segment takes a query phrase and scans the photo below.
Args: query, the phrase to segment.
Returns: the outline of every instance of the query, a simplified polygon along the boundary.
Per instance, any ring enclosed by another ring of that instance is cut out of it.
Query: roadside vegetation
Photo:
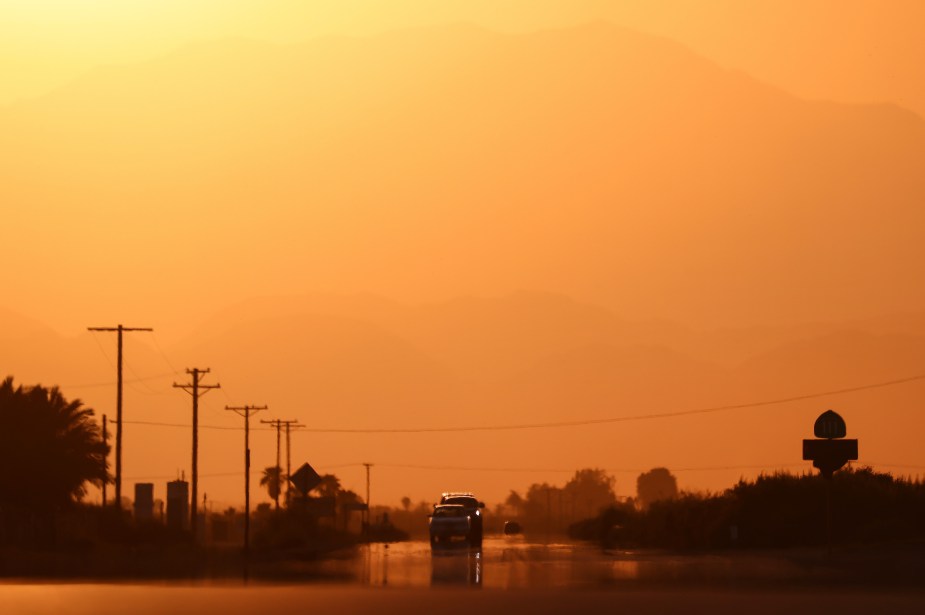
[[[797,475],[786,473],[763,475],[754,480],[743,480],[728,490],[715,494],[682,493],[678,497],[657,500],[644,507],[628,502],[609,507],[595,517],[572,524],[569,533],[574,538],[599,541],[606,547],[634,547],[705,550],[738,547],[765,548],[819,546],[827,544],[826,518],[828,490],[831,498],[831,531],[834,540],[841,544],[897,541],[912,542],[925,540],[925,483],[861,467],[837,472],[829,485],[820,475]]]

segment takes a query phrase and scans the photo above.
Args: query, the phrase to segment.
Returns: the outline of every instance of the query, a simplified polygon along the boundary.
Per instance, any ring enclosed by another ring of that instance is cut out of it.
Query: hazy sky
[[[69,384],[100,412],[113,412],[110,380],[112,337],[75,337],[91,325],[154,326],[169,359],[148,336],[130,341],[137,387],[128,393],[135,419],[186,422],[188,400],[170,387],[174,366],[210,366],[228,389],[205,402],[210,424],[236,427],[224,403],[270,403],[275,415],[333,427],[497,423],[656,412],[783,397],[897,378],[920,372],[925,304],[925,210],[925,78],[925,3],[847,1],[363,0],[0,0],[0,206],[4,215],[0,258],[6,265],[0,310],[0,370],[24,382]],[[381,500],[427,497],[441,489],[441,477],[401,465],[430,465],[565,468],[592,465],[621,469],[619,491],[629,496],[637,470],[664,464],[674,468],[724,467],[683,473],[682,487],[721,489],[752,465],[790,466],[818,408],[814,401],[736,422],[724,416],[601,428],[432,437],[299,434],[300,455],[338,470],[352,489],[363,486],[361,461],[376,461]],[[833,400],[843,404],[875,460],[923,464],[916,431],[891,427],[921,420],[922,387]],[[173,475],[187,466],[186,431],[150,426],[129,431],[126,477]],[[207,491],[218,501],[237,502],[239,432],[214,430],[204,435],[203,470],[215,476]],[[479,477],[491,499],[547,476],[524,472]],[[274,434],[260,431],[256,465],[272,463]],[[72,338],[61,341],[5,309],[40,321]],[[701,335],[696,328],[743,328]]]
[[[558,2],[544,0],[427,2],[416,0],[298,1],[294,0],[96,1],[5,0],[0,11],[0,101],[25,99],[23,105],[12,108],[11,125],[22,131],[23,147],[7,151],[18,165],[27,150],[41,151],[42,163],[21,172],[7,166],[15,181],[52,174],[54,181],[38,180],[43,187],[26,186],[21,193],[8,182],[7,204],[24,194],[26,198],[10,215],[37,235],[19,234],[8,244],[9,250],[25,246],[33,270],[22,268],[9,307],[36,316],[61,330],[76,332],[89,314],[143,316],[147,306],[159,304],[166,295],[181,294],[196,304],[167,315],[176,302],[165,304],[160,316],[173,332],[204,317],[233,300],[261,295],[320,290],[342,292],[370,291],[415,300],[452,297],[460,293],[501,292],[523,288],[568,292],[582,299],[605,302],[636,317],[656,316],[716,325],[735,320],[737,324],[829,318],[829,314],[809,309],[831,300],[834,318],[850,318],[919,307],[909,302],[914,288],[894,283],[891,289],[869,289],[853,297],[819,292],[800,301],[798,294],[812,282],[798,278],[786,282],[792,297],[779,299],[776,288],[765,304],[789,304],[764,313],[730,303],[730,310],[717,312],[713,304],[672,298],[688,277],[699,280],[703,271],[686,272],[662,256],[682,248],[674,238],[672,250],[654,249],[646,259],[659,273],[629,274],[624,295],[602,297],[592,290],[600,283],[567,269],[567,261],[533,262],[545,272],[527,275],[522,270],[526,263],[494,264],[489,271],[475,254],[471,274],[449,268],[450,275],[421,286],[421,276],[402,277],[419,267],[413,250],[442,250],[443,239],[430,246],[395,246],[400,255],[364,266],[361,282],[342,274],[370,255],[357,250],[332,257],[327,249],[350,246],[335,233],[317,231],[296,242],[291,233],[306,226],[291,223],[283,230],[265,228],[280,216],[261,218],[238,186],[226,194],[197,185],[211,178],[217,181],[229,168],[212,151],[196,147],[199,141],[234,156],[234,149],[260,137],[261,123],[248,120],[229,129],[209,124],[245,114],[257,99],[259,87],[251,88],[251,102],[229,95],[226,107],[203,122],[195,119],[199,106],[182,90],[212,83],[191,75],[163,84],[157,93],[144,94],[146,88],[168,74],[181,75],[184,62],[205,62],[202,67],[228,83],[216,85],[215,95],[234,80],[239,53],[249,53],[242,42],[217,43],[229,60],[207,60],[202,54],[168,55],[185,46],[234,36],[290,44],[328,34],[370,35],[398,28],[466,21],[502,31],[523,33],[603,19],[681,42],[720,66],[734,68],[796,95],[841,101],[894,102],[925,114],[925,81],[921,77],[925,39],[918,35],[917,25],[925,21],[925,5],[919,2],[850,2],[821,0],[806,2],[665,1],[640,3],[593,0]],[[763,168],[763,178],[736,179],[756,187],[759,182],[774,181],[779,154],[793,158],[796,167],[810,161],[812,146],[794,145],[813,131],[801,120],[787,119],[794,144],[756,144],[779,131],[764,120],[755,122],[739,107],[731,109],[748,129],[760,132],[750,153]],[[374,70],[355,63],[351,55],[336,58],[316,45],[319,67],[317,87],[343,87],[329,80],[340,70],[348,80],[352,71]],[[93,283],[93,295],[112,310],[102,309],[89,296],[64,314],[52,306],[53,287],[68,292],[77,280]],[[419,69],[393,64],[387,70],[402,83],[385,84],[385,89],[408,88],[404,96],[417,96],[432,86],[407,70],[426,70],[427,58],[415,57]],[[827,249],[818,264],[831,284],[844,290],[855,268],[835,261],[835,252]],[[549,220],[547,229],[537,228],[533,238],[562,230],[570,231],[569,253],[599,249],[577,228]],[[291,139],[280,134],[268,157],[262,154],[246,164],[279,170],[287,164],[268,160],[274,155],[301,158]],[[608,96],[627,87],[649,87],[649,82],[630,83],[652,60],[625,58],[625,84],[613,83]],[[689,107],[707,115],[695,121],[708,122],[730,115],[704,91],[702,99]],[[216,161],[209,173],[164,182],[156,170],[171,173],[193,168],[183,156],[194,158],[197,165]],[[319,144],[315,166],[323,184],[336,175],[321,169],[340,168],[314,136],[305,135]],[[763,254],[751,274],[780,279],[785,264]],[[691,266],[724,271],[720,285],[743,274],[733,262],[709,262]],[[902,250],[884,235],[874,253],[874,262],[886,263]],[[378,96],[371,79],[349,86],[342,96]],[[651,127],[647,139],[656,143],[679,116],[668,110],[661,127]],[[858,234],[834,234],[816,241],[820,247],[843,240],[857,250]],[[77,85],[52,99],[30,103],[28,98],[76,81]],[[319,117],[331,127],[351,116],[349,112],[321,110]],[[363,215],[367,228],[352,236],[357,241],[381,228],[383,220]],[[122,178],[113,170],[134,161],[144,180]],[[314,207],[325,223],[352,226],[343,215]],[[288,180],[264,178],[258,189],[285,192]],[[433,100],[449,114],[466,109],[467,101]],[[205,282],[185,264],[195,257],[210,274]],[[140,122],[131,118],[163,100],[159,114]],[[698,138],[683,126],[677,138],[696,148]],[[147,130],[166,139],[154,145],[132,132]],[[289,267],[298,259],[306,264],[302,279],[294,280]],[[130,73],[150,84],[126,89],[122,83]],[[86,149],[103,149],[120,161],[114,166]],[[685,198],[667,193],[684,183],[660,184],[663,198]],[[911,191],[890,179],[883,187],[909,196]],[[707,281],[703,297],[728,295]],[[654,155],[661,145],[633,144],[633,156],[646,148]],[[635,298],[655,294],[661,296],[641,305],[626,305]],[[652,122],[666,109],[661,102],[650,106]],[[625,170],[639,161],[626,162],[626,152],[613,152]],[[99,72],[98,66],[126,65],[126,71]],[[492,151],[478,152],[485,167],[492,165]],[[837,206],[841,194],[826,194],[826,206]],[[334,126],[331,139],[345,143],[344,131]],[[788,199],[788,207],[808,195],[767,196]],[[301,243],[312,255],[292,254],[294,244]],[[723,241],[749,241],[746,235],[728,234]],[[385,185],[381,197],[368,193],[361,198],[394,198]],[[129,105],[118,102],[125,96],[146,96]],[[16,115],[20,110],[38,117],[29,123]],[[715,171],[715,160],[711,169],[682,171],[702,175]],[[735,200],[737,192],[724,189],[723,199]],[[880,147],[894,148],[892,137],[886,136]],[[867,255],[857,257],[859,267],[868,268]],[[127,291],[138,299],[131,306],[125,304]],[[125,156],[125,146],[140,148],[133,156]],[[90,191],[86,182],[101,181],[105,184]],[[173,121],[175,133],[168,133],[162,123]],[[58,259],[58,250],[69,250],[71,258]],[[427,198],[417,189],[409,201]],[[530,65],[538,69],[545,60],[537,57]],[[284,211],[294,212],[297,205],[279,205]],[[97,166],[92,173],[78,170],[85,165]],[[118,144],[101,137],[111,131]],[[857,198],[858,189],[850,189],[847,199]],[[869,305],[878,297],[885,297],[883,305]],[[670,144],[657,155],[672,155]],[[505,241],[498,230],[495,238],[481,241]],[[640,242],[643,235],[635,234],[628,243]],[[193,125],[179,127],[185,115]],[[541,88],[542,72],[532,77]],[[444,220],[445,229],[461,222]],[[473,66],[483,60],[473,52]],[[873,169],[858,158],[859,168]],[[309,113],[291,119],[301,123]],[[364,155],[375,165],[375,153]],[[285,265],[266,267],[267,260]],[[313,219],[310,229],[318,229],[318,219]],[[189,188],[180,196],[181,181]],[[52,250],[42,242],[57,242]],[[727,217],[717,225],[733,224]],[[804,254],[786,257],[798,261]],[[600,198],[610,189],[602,186]]]
[[[656,0],[644,2],[626,0],[304,0],[4,0],[0,5],[0,102],[44,92],[96,65],[132,61],[161,54],[179,45],[215,37],[244,36],[268,41],[295,42],[326,34],[367,34],[400,27],[467,21],[509,32],[576,24],[597,18],[673,38],[723,65],[738,68],[804,96],[850,101],[892,101],[925,113],[925,82],[920,75],[925,49],[919,26],[925,21],[925,5],[915,0],[756,0]]]

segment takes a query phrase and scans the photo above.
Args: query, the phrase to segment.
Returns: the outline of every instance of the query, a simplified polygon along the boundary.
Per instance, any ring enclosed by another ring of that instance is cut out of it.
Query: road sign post
[[[818,417],[814,425],[814,434],[817,439],[803,439],[803,459],[813,461],[813,465],[820,470],[821,475],[826,479],[826,531],[829,556],[832,552],[831,519],[831,480],[835,472],[841,468],[849,461],[858,459],[858,439],[844,439],[847,433],[845,421],[840,415],[831,410],[827,410]]]

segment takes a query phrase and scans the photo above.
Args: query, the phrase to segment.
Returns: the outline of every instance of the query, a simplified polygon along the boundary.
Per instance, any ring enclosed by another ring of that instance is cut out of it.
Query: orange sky
[[[66,384],[101,412],[113,413],[111,388],[84,386],[111,380],[112,339],[84,334],[89,325],[155,326],[157,337],[131,341],[136,383],[128,402],[138,420],[183,422],[188,401],[170,388],[174,368],[211,366],[228,391],[209,400],[210,423],[234,427],[223,403],[270,403],[274,416],[336,427],[491,424],[618,416],[777,398],[898,378],[924,371],[925,301],[922,243],[925,147],[925,43],[916,30],[925,18],[922,2],[827,2],[381,1],[20,1],[0,7],[0,195],[6,223],[0,254],[8,266],[0,308],[0,367],[21,381]],[[637,470],[663,464],[678,469],[682,487],[718,489],[762,467],[789,466],[816,413],[841,403],[872,461],[925,466],[916,439],[889,426],[921,422],[922,385],[854,396],[834,396],[736,420],[724,415],[589,428],[447,436],[299,435],[300,454],[362,489],[361,461],[378,462],[382,499],[425,498],[445,487],[478,489],[496,500],[534,480],[565,480],[569,474],[454,471],[444,475],[422,467],[559,468],[597,465],[618,471],[618,492],[631,496]],[[167,476],[189,468],[185,431],[139,425],[127,438],[126,477]],[[204,437],[202,471],[216,475],[204,489],[221,502],[236,502],[237,433],[217,430]],[[260,432],[257,468],[272,463],[272,437]]]
[[[638,2],[614,0],[450,0],[439,2],[416,0],[138,0],[7,0],[2,6],[0,68],[5,76],[0,85],[0,101],[26,97],[51,89],[97,65],[126,62],[159,55],[179,45],[216,37],[241,36],[276,42],[293,42],[330,34],[369,34],[395,28],[466,21],[506,31],[525,31],[602,19],[680,41],[723,65],[738,68],[803,96],[849,101],[891,101],[925,113],[925,87],[918,73],[925,51],[917,26],[925,19],[925,7],[915,0],[892,0],[887,4],[870,1],[818,0],[803,1],[669,0]]]

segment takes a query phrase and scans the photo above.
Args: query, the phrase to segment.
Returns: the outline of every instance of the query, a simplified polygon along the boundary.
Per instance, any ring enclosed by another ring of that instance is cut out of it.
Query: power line
[[[743,470],[765,470],[785,468],[804,467],[810,467],[805,462],[799,463],[789,462],[787,463],[765,464],[737,465],[694,467],[671,468],[671,472],[691,472],[714,471]],[[649,469],[637,471],[647,471]]]
[[[577,468],[547,468],[455,466],[377,463],[376,467],[433,471],[462,471],[485,472],[526,473],[570,473],[575,472]],[[809,467],[806,462],[784,462],[778,463],[736,465],[701,466],[669,468],[671,472],[692,472],[746,470],[769,470],[786,468]],[[925,466],[908,465],[876,462],[870,461],[859,465],[866,466],[895,467],[925,470]],[[616,473],[636,473],[648,471],[652,467],[638,468],[600,468],[607,472]],[[327,466],[319,466],[319,469],[333,469],[343,467],[360,467],[367,464],[357,462]]]
[[[403,428],[307,428],[302,431],[313,433],[341,433],[345,434],[362,433],[433,433],[522,430],[585,426],[612,423],[651,420],[746,409],[777,405],[836,395],[853,393],[925,380],[925,374],[858,386],[761,401],[745,403],[648,414],[643,414],[595,419],[582,419],[570,421],[474,426]],[[182,424],[154,422],[134,422],[140,424],[170,427],[189,427]],[[239,429],[241,428],[202,425],[203,429]]]
[[[388,468],[407,469],[434,471],[464,471],[487,472],[522,473],[570,473],[575,472],[577,468],[527,468],[493,467],[443,466],[428,465],[396,464],[381,463],[376,466]],[[736,465],[678,468],[671,468],[671,472],[704,471],[738,470],[751,469],[766,469],[796,467],[806,467],[805,463],[789,463],[746,465]],[[635,473],[644,472],[652,468],[602,468],[605,472],[618,473]]]
[[[226,389],[226,387],[224,387],[220,390],[228,403],[234,405],[235,403],[230,394]]]
[[[190,428],[192,424],[180,423],[176,423],[152,421],[123,421],[124,423],[129,424],[148,426],[180,428]],[[199,424],[200,429],[224,430],[231,431],[241,431],[245,428],[230,426],[208,425]],[[251,428],[250,431],[273,431],[273,428]]]
[[[158,352],[168,366],[173,372],[173,374],[180,375],[180,371],[174,366],[165,353],[159,343],[156,335],[151,330],[151,337],[155,347]]]
[[[61,390],[104,387],[116,385],[118,383],[114,381],[110,381],[106,382],[90,383],[76,384],[60,385],[57,387]],[[123,382],[127,384],[138,382],[148,381],[166,378],[175,375],[172,373],[165,373],[143,377],[139,377],[135,379],[124,379]],[[107,355],[107,360],[109,360]]]
[[[367,429],[345,428],[308,428],[306,432],[323,433],[433,433],[516,430],[583,426],[602,424],[659,419],[752,408],[789,403],[834,395],[851,393],[897,385],[925,379],[925,374],[877,383],[769,400],[739,404],[708,407],[687,410],[594,419],[587,419],[568,421],[481,426],[409,428],[383,428]]]
[[[91,338],[93,339],[107,363],[114,369],[116,369],[116,365],[108,354],[97,336],[91,334]],[[89,329],[87,330],[93,332],[95,329]]]
[[[137,476],[125,477],[126,480],[172,480],[177,477],[174,475],[157,475],[155,476]],[[200,472],[199,477],[208,478],[235,477],[240,477],[242,473],[238,472],[201,473]],[[350,463],[346,464],[341,464],[317,466],[317,469],[324,470],[337,469],[347,467],[353,467],[362,466],[362,463]],[[260,470],[252,470],[251,473],[256,474]]]
[[[125,477],[126,480],[172,480],[177,477],[174,475],[158,475],[156,476],[137,476]],[[238,477],[242,474],[239,472],[225,472],[221,473],[200,473],[199,477]]]
[[[406,469],[432,471],[466,471],[489,472],[504,472],[515,473],[519,472],[530,473],[534,472],[559,473],[566,473],[575,472],[574,468],[567,469],[561,468],[515,468],[499,467],[495,468],[479,467],[455,466],[422,465],[408,464],[398,464],[378,463],[377,467],[400,469]]]
[[[925,470],[925,465],[898,464],[882,462],[869,461],[859,465],[865,465],[878,466],[892,468],[908,469]]]
[[[164,394],[166,390],[157,391],[147,384],[134,369],[131,362],[125,360],[125,366],[134,377],[132,380],[124,381],[127,384],[134,390],[139,393],[146,395],[159,395]],[[138,383],[143,389],[133,385],[133,383]]]
[[[384,468],[432,471],[501,472],[510,473],[574,473],[577,468],[532,468],[445,466],[405,464],[375,463],[376,467]],[[805,461],[801,463],[786,463],[735,465],[669,468],[672,473],[681,472],[725,471],[736,470],[769,470],[785,468],[809,467]],[[863,466],[925,470],[925,465],[896,464],[871,461],[859,464]],[[352,467],[362,467],[366,464],[360,462],[316,466],[320,470],[328,470]],[[642,473],[652,468],[600,468],[607,472],[614,473]],[[174,479],[173,475],[158,476],[126,477],[127,480],[149,480],[162,479],[167,480]],[[200,474],[201,477],[225,477],[240,476],[240,472],[225,472]]]
[[[228,404],[233,405],[237,405],[234,400],[230,394],[226,385],[223,385],[219,390],[225,399]],[[221,379],[217,372],[215,375]]]

